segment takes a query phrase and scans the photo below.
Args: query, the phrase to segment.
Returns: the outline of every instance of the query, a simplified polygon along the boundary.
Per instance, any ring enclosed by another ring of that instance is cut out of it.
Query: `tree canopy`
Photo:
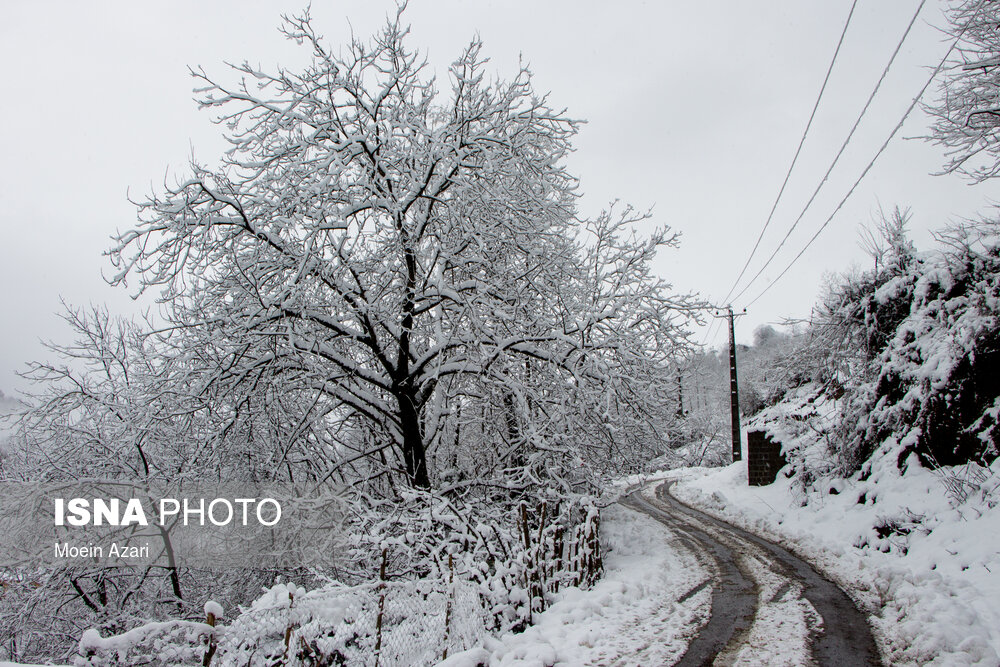
[[[564,164],[579,124],[533,90],[530,72],[523,67],[511,81],[486,81],[480,42],[472,41],[439,83],[419,54],[409,49],[400,14],[368,42],[355,40],[339,54],[326,47],[306,16],[285,18],[284,34],[311,49],[311,64],[300,71],[265,72],[246,63],[233,67],[240,80],[227,85],[196,69],[201,106],[217,110],[231,148],[216,169],[192,163],[190,176],[139,204],[140,224],[119,236],[111,254],[121,283],[134,276],[142,290],[158,288],[169,306],[177,350],[202,372],[203,382],[233,397],[249,386],[279,385],[349,436],[351,452],[402,471],[415,487],[431,486],[427,456],[448,432],[458,440],[459,422],[478,416],[480,438],[500,421],[506,460],[526,462],[528,453],[553,446],[565,455],[570,440],[611,451],[655,437],[668,362],[688,344],[684,325],[696,304],[651,274],[650,263],[658,247],[675,245],[678,237],[663,227],[642,240],[634,235],[634,224],[647,218],[628,209],[583,220],[576,211],[577,183]],[[573,428],[591,437],[568,436]]]
[[[1000,10],[995,3],[976,0],[962,0],[949,7],[950,30],[957,40],[957,57],[941,78],[939,99],[924,108],[936,119],[931,128],[931,139],[946,149],[945,172],[960,172],[979,182],[1000,175],[1000,107],[997,94],[1000,84]]]

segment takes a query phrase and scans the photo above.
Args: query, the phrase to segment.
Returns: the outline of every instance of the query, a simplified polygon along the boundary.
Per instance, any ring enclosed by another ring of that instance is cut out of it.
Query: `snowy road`
[[[712,573],[711,616],[698,632],[677,664],[695,666],[711,664],[830,665],[881,665],[867,620],[842,590],[816,573],[810,565],[783,548],[680,503],[669,494],[670,481],[632,493],[620,502],[626,506],[646,514],[668,527],[677,537],[676,546],[687,551]]]

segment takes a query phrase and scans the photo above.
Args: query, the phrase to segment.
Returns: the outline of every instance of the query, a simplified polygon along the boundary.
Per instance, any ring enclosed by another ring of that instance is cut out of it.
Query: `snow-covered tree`
[[[137,226],[119,234],[110,253],[117,283],[157,292],[163,307],[154,322],[128,324],[100,310],[67,312],[78,341],[53,349],[62,359],[36,364],[28,374],[40,384],[7,458],[0,459],[0,478],[34,483],[72,480],[85,470],[94,481],[271,483],[333,495],[344,504],[345,548],[327,574],[352,584],[388,568],[390,578],[465,576],[487,591],[495,629],[521,627],[545,604],[535,564],[540,554],[555,554],[546,578],[586,584],[601,571],[593,547],[599,524],[590,491],[607,471],[633,470],[660,452],[675,418],[675,361],[689,347],[687,324],[701,305],[651,274],[656,251],[676,245],[678,237],[666,228],[637,232],[649,216],[616,206],[591,219],[577,213],[577,183],[564,166],[579,124],[535,92],[527,68],[507,82],[488,81],[478,41],[470,44],[440,80],[407,44],[399,13],[374,38],[333,51],[315,34],[307,15],[285,19],[285,34],[310,48],[311,63],[299,71],[238,65],[231,85],[194,70],[202,106],[216,110],[231,148],[216,167],[194,164],[180,181],[140,202]],[[18,658],[46,657],[45,637],[75,637],[85,624],[113,634],[151,617],[198,617],[207,591],[230,607],[251,602],[253,589],[276,570],[216,574],[181,566],[112,572],[100,567],[27,567],[46,579],[8,594],[0,606],[0,639],[24,646]],[[537,580],[527,600],[521,587],[528,576]]]
[[[527,445],[526,432],[543,437],[538,423],[557,424],[560,438],[589,419],[596,426],[573,437],[588,446],[603,438],[610,449],[629,432],[614,427],[656,423],[658,389],[668,361],[685,345],[689,298],[671,296],[667,285],[650,274],[650,261],[658,248],[675,244],[677,236],[662,228],[639,240],[630,230],[645,217],[628,210],[586,221],[576,214],[576,182],[563,163],[579,124],[534,92],[527,68],[509,82],[487,82],[479,43],[474,41],[448,70],[444,94],[419,55],[406,46],[407,31],[398,16],[369,42],[354,41],[339,55],[324,45],[305,16],[285,19],[284,33],[312,49],[312,64],[300,71],[265,72],[245,63],[235,67],[240,80],[230,86],[197,69],[202,105],[216,110],[232,147],[215,170],[193,163],[190,177],[141,203],[139,226],[120,235],[112,252],[120,283],[136,277],[142,290],[160,287],[188,359],[205,370],[205,386],[225,387],[225,396],[265,382],[317,410],[328,421],[369,434],[356,457],[402,470],[413,486],[430,487],[427,452],[485,405],[500,415],[509,449]]]
[[[935,118],[930,138],[946,149],[945,171],[963,173],[978,182],[1000,175],[1000,9],[995,2],[980,0],[959,0],[952,3],[949,10],[950,30],[959,41],[955,51],[957,55],[942,76],[939,99],[925,107]]]
[[[302,449],[317,439],[314,433],[301,433],[295,440],[273,437],[290,429],[273,429],[264,435],[229,418],[230,407],[239,397],[224,402],[189,385],[190,369],[176,361],[144,324],[115,318],[102,308],[67,309],[63,316],[74,335],[71,343],[50,345],[51,359],[30,364],[24,376],[38,387],[16,414],[12,434],[0,463],[0,480],[18,490],[7,498],[25,504],[50,505],[52,496],[78,492],[82,497],[120,493],[140,496],[150,488],[178,488],[186,484],[225,480],[231,483],[285,481],[305,476]],[[0,644],[12,652],[7,657],[34,659],[57,656],[66,660],[74,646],[68,640],[91,626],[118,633],[153,618],[198,617],[208,594],[233,603],[244,602],[272,580],[271,570],[208,572],[193,570],[175,561],[168,531],[152,547],[166,552],[167,561],[135,568],[113,567],[83,559],[50,563],[37,552],[8,550],[1,578],[6,592],[0,604]],[[257,430],[274,421],[294,421],[291,411],[299,407],[271,400],[256,415]],[[7,544],[38,545],[38,523],[8,521]],[[296,464],[277,465],[278,455]],[[260,447],[264,436],[273,438],[269,447]]]

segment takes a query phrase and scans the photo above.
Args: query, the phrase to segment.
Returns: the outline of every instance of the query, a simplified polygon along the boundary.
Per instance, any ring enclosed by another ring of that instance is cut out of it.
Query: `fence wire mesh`
[[[447,575],[429,579],[385,581],[388,550],[383,550],[380,580],[354,586],[332,583],[308,592],[292,584],[276,584],[248,608],[232,611],[233,622],[217,624],[211,614],[204,623],[189,620],[150,623],[104,639],[94,631],[85,632],[75,664],[79,667],[105,667],[124,665],[191,665],[233,667],[279,666],[342,667],[357,665],[384,667],[433,665],[446,657],[483,644],[486,635],[503,619],[502,630],[527,627],[562,585],[590,587],[604,569],[600,546],[600,514],[594,506],[578,512],[576,520],[565,524],[551,521],[545,504],[535,513],[522,504],[519,509],[517,545],[524,545],[507,567],[499,568],[488,585],[456,576],[450,558]]]
[[[485,630],[485,614],[477,585],[463,580],[448,581],[436,579],[348,587],[331,585],[304,594],[278,586],[239,616],[232,625],[209,626],[205,623],[182,621],[151,623],[110,638],[86,636],[75,665],[93,667],[128,665],[216,665],[228,667],[275,665],[324,667],[362,665],[393,667],[433,665],[447,656],[481,644]]]

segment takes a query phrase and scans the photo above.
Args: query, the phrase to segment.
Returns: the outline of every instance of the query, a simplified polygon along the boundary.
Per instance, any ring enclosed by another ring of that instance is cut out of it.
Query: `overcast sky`
[[[581,179],[583,211],[595,212],[614,198],[654,212],[653,224],[667,224],[683,233],[682,248],[662,254],[657,270],[678,288],[722,300],[735,279],[765,221],[804,128],[849,9],[851,1],[741,0],[638,2],[495,2],[410,0],[411,41],[441,70],[477,32],[498,75],[511,76],[521,54],[534,70],[537,89],[551,91],[551,103],[586,121],[569,166]],[[66,341],[67,331],[57,316],[60,296],[72,304],[106,303],[114,312],[136,311],[126,291],[106,286],[108,236],[133,224],[135,212],[126,197],[140,198],[163,182],[165,174],[181,174],[190,155],[211,163],[225,147],[218,130],[192,101],[189,64],[222,76],[225,61],[249,60],[267,67],[302,62],[303,50],[278,34],[279,13],[300,11],[304,2],[4,2],[0,11],[0,56],[5,64],[5,99],[0,112],[0,391],[25,387],[15,374],[26,361],[46,356],[39,339]],[[920,139],[929,121],[915,113],[892,145],[817,243],[740,321],[738,337],[749,341],[754,327],[786,317],[807,317],[825,273],[866,261],[857,244],[857,227],[896,205],[913,208],[912,230],[919,248],[930,245],[930,231],[952,220],[984,213],[998,196],[996,184],[972,186],[957,176],[931,176],[943,162],[940,149]],[[753,275],[793,222],[836,152],[919,1],[861,0],[799,164],[749,274]],[[947,47],[941,32],[943,4],[930,0],[841,165],[776,260],[735,306],[739,310],[786,265],[835,207],[901,115]],[[314,26],[334,45],[376,29],[395,5],[386,1],[350,2],[313,1]]]

